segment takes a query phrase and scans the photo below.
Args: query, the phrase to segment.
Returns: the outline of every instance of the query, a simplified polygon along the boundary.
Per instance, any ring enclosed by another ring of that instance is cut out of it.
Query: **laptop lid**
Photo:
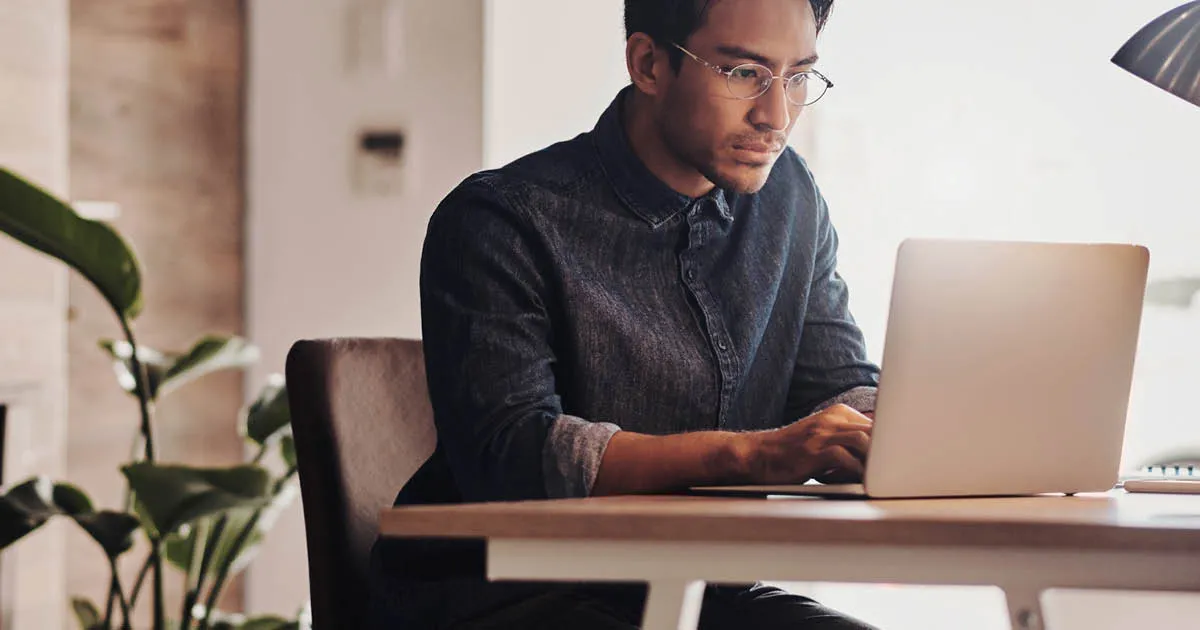
[[[898,253],[883,358],[875,427],[863,484],[871,497],[1011,495],[1109,490],[1117,480],[1149,261],[1147,248],[1129,245],[1034,243],[914,239],[903,242]]]

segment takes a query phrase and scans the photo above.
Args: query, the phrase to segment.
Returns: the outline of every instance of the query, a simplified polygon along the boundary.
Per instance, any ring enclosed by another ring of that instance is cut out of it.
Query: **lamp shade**
[[[1133,74],[1200,107],[1200,0],[1196,0],[1176,8],[1153,21],[1137,33],[1117,52],[1111,61]]]

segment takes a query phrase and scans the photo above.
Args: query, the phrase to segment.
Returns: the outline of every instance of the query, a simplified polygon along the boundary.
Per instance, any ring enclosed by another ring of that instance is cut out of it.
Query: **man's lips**
[[[743,144],[736,144],[732,147],[736,150],[765,155],[768,155],[780,152],[783,147],[762,143],[745,143]]]

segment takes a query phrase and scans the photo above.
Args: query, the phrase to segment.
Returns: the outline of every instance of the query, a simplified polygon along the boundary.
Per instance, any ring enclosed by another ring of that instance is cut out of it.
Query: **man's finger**
[[[847,432],[860,431],[870,434],[873,429],[873,423],[868,419],[843,418],[834,416],[835,417],[829,417],[821,424],[826,430],[837,432]]]
[[[822,451],[822,456],[827,463],[826,468],[827,471],[837,471],[839,478],[843,472],[848,476],[857,479],[861,479],[864,472],[863,464],[843,446],[830,446]]]
[[[870,417],[846,405],[836,405],[825,410],[826,417],[849,424],[863,426],[871,426],[874,422]]]
[[[844,431],[833,434],[827,439],[826,444],[831,447],[836,446],[844,447],[857,459],[861,461],[865,459],[870,443],[870,437],[867,431]]]
[[[862,484],[864,476],[846,472],[846,470],[829,470],[827,474],[817,475],[815,479],[823,484]]]

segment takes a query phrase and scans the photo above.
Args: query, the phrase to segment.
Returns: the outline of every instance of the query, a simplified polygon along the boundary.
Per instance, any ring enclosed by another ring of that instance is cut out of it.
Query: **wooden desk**
[[[381,514],[381,532],[388,537],[486,537],[490,580],[536,580],[647,581],[651,587],[643,626],[646,630],[695,629],[704,582],[803,581],[995,585],[1005,590],[1014,628],[1042,629],[1039,595],[1048,588],[1200,591],[1200,496],[1132,494],[1117,491],[1096,495],[894,501],[836,501],[809,498],[747,499],[672,496],[599,498],[555,501],[388,509]]]

